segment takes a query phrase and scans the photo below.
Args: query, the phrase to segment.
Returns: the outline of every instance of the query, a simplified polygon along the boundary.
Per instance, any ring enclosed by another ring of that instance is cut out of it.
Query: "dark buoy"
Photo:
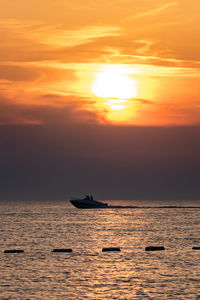
[[[5,250],[4,253],[23,253],[24,251],[25,250],[16,249],[12,249],[10,250]]]
[[[102,249],[102,252],[111,251],[121,251],[119,247],[106,247]]]
[[[196,250],[200,250],[200,246],[195,246],[191,249]]]
[[[165,250],[164,246],[149,246],[145,248],[145,251],[156,251]]]
[[[72,252],[72,249],[53,249],[52,252]]]

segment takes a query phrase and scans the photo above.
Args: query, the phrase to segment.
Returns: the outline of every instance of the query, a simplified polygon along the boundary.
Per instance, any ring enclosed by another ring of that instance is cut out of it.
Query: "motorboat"
[[[108,207],[108,205],[107,203],[103,203],[99,201],[94,200],[93,197],[94,196],[90,196],[86,195],[83,199],[74,199],[74,198],[70,200],[71,204],[77,208],[82,209],[99,208],[104,208]]]

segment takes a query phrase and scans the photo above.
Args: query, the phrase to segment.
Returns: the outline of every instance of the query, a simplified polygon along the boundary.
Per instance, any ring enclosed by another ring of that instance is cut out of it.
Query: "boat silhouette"
[[[80,199],[76,199],[74,198],[70,200],[71,204],[77,208],[83,209],[98,208],[104,208],[109,206],[107,205],[109,204],[98,201],[94,200],[92,194],[91,196],[87,195],[84,198]]]

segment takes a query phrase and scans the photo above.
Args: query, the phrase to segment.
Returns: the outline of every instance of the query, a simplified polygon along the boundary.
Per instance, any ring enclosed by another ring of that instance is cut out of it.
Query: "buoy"
[[[121,251],[119,247],[106,247],[102,249],[103,252],[108,251]]]
[[[12,249],[10,250],[5,250],[4,253],[23,253],[24,251],[25,250],[16,249]]]
[[[53,249],[52,252],[72,252],[72,249]]]
[[[200,250],[200,246],[195,246],[191,249],[196,250]]]
[[[154,251],[165,250],[164,246],[149,246],[145,248],[145,251]]]

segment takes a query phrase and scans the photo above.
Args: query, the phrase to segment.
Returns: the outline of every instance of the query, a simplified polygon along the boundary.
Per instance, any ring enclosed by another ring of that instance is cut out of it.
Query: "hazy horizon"
[[[49,125],[43,126],[24,126],[0,126],[0,151],[1,155],[0,182],[0,199],[22,199],[26,200],[31,199],[45,200],[58,199],[66,199],[70,196],[78,196],[86,194],[93,194],[96,199],[156,200],[185,199],[191,200],[200,199],[199,179],[200,169],[200,139],[200,126],[194,127],[124,127],[91,125],[83,126],[78,125],[62,126]]]

